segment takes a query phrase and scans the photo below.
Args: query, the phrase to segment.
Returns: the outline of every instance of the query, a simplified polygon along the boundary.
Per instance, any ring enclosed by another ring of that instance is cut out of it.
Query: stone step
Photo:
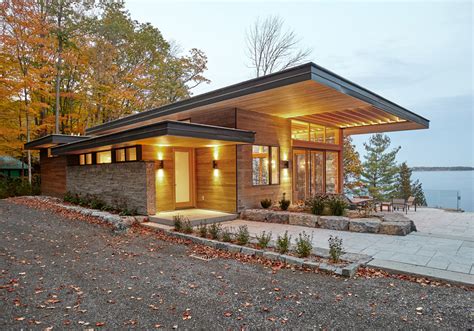
[[[238,218],[238,214],[225,214],[227,215],[218,216],[206,217],[195,219],[190,219],[190,222],[192,226],[198,226],[201,224],[207,224],[225,222],[234,220]],[[173,226],[175,224],[174,223],[173,219],[166,218],[162,218],[155,216],[149,216],[149,221],[152,222],[169,226]]]

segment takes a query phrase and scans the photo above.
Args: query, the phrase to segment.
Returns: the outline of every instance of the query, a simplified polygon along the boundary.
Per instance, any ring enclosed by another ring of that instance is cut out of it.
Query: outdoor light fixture
[[[214,169],[218,169],[218,167],[217,160],[213,160],[212,163],[212,168]]]
[[[163,169],[164,167],[164,160],[158,160],[158,169]]]
[[[289,161],[288,160],[284,160],[283,163],[283,169],[289,169]]]

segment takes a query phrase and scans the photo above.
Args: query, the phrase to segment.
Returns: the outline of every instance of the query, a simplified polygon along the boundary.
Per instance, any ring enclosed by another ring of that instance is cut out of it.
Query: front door
[[[183,208],[193,207],[193,156],[192,149],[179,148],[174,150],[175,172],[175,203],[176,209]]]
[[[309,198],[315,194],[324,192],[324,152],[316,150],[300,150],[296,149],[293,151],[294,165],[294,199],[298,201],[302,201]]]

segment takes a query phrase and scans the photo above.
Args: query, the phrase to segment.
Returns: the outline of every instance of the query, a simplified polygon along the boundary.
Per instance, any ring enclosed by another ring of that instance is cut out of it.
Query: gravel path
[[[473,328],[473,291],[455,287],[433,287],[391,278],[353,279],[348,280],[331,276],[290,270],[273,271],[269,267],[226,259],[203,261],[189,257],[189,246],[161,241],[151,234],[130,233],[126,235],[114,235],[109,228],[57,216],[48,212],[0,200],[0,328],[91,328],[205,328],[218,329],[257,328],[367,328],[372,329],[427,328]]]

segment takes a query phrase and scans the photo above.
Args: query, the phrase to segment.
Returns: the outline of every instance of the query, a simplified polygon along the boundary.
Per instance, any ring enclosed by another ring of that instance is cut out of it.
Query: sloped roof
[[[16,169],[28,169],[28,165],[25,163],[13,157],[4,155],[5,156],[0,156],[0,169],[11,169],[9,170]]]

